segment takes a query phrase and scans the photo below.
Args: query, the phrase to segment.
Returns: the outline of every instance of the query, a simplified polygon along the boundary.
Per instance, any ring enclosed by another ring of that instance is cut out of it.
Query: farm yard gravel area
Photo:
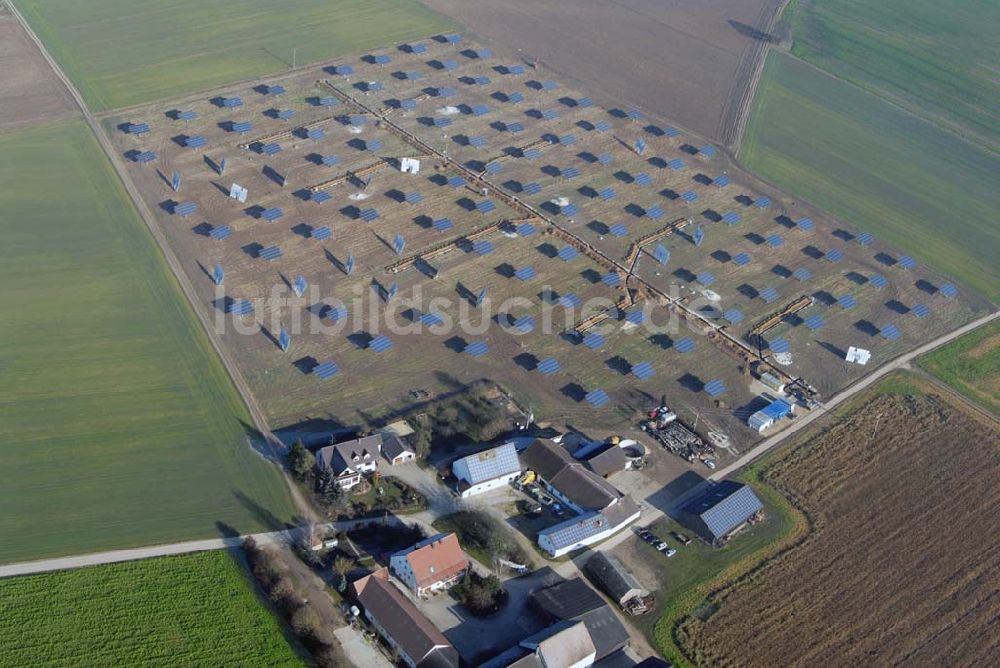
[[[755,321],[806,294],[812,306],[767,332],[762,348],[779,339],[790,346],[788,377],[801,375],[824,395],[843,387],[864,371],[842,360],[849,344],[871,348],[877,363],[972,318],[986,307],[972,295],[943,296],[944,280],[906,262],[899,254],[758,182],[706,141],[628,106],[604,108],[545,69],[505,58],[467,37],[453,44],[439,36],[279,77],[104,116],[104,122],[192,281],[266,411],[276,424],[320,417],[349,425],[381,419],[388,411],[485,377],[511,389],[542,418],[622,428],[666,391],[670,401],[712,417],[740,448],[758,437],[740,423],[758,407],[743,357],[717,354],[723,332],[741,341]],[[573,331],[584,314],[572,305],[601,298],[609,316],[586,344]],[[651,332],[647,324],[664,325],[686,309],[705,320]],[[407,332],[398,334],[375,326],[388,312]],[[421,159],[420,174],[401,173],[399,160],[408,157]],[[340,373],[323,382],[312,370],[331,361]],[[537,364],[550,356],[562,363],[558,372],[544,375]],[[724,396],[714,399],[703,391],[710,380],[722,380]],[[228,197],[233,182],[250,190],[244,204]],[[283,353],[277,341],[283,327],[291,333],[291,350]],[[638,379],[632,369],[649,361],[655,376]],[[310,286],[300,299],[290,289],[300,275]],[[586,396],[603,389],[610,400],[592,407]],[[474,306],[485,288],[485,305],[506,305],[503,313]],[[229,312],[247,299],[254,312],[243,317]],[[472,333],[447,328],[456,321],[481,327]],[[150,132],[128,133],[128,123],[148,123]],[[222,287],[211,280],[217,263],[225,270]],[[665,266],[656,259],[658,244],[671,255]],[[848,293],[857,304],[845,309],[837,300]],[[929,318],[914,315],[916,304],[927,305]],[[673,345],[691,337],[695,349]],[[175,171],[181,180],[177,193],[171,185]],[[899,336],[881,330],[894,323]]]
[[[477,34],[515,51],[529,60],[538,59],[547,66],[609,100],[626,102],[667,117],[699,134],[722,141],[733,119],[731,104],[738,104],[760,53],[753,29],[768,22],[782,2],[778,0],[669,0],[511,0],[501,4],[484,0],[422,0],[426,5],[462,22]]]
[[[839,413],[835,423],[778,458],[764,476],[807,512],[813,530],[804,543],[778,558],[749,580],[714,594],[711,606],[690,616],[677,633],[688,657],[697,663],[810,664],[891,663],[988,663],[998,650],[998,638],[991,630],[1000,611],[996,582],[1000,576],[1000,550],[994,538],[1000,530],[996,510],[1000,497],[993,481],[1000,459],[998,423],[914,377],[897,374]]]

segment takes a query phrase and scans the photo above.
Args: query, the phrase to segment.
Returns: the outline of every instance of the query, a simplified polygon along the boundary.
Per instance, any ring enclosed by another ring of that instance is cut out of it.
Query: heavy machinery
[[[660,406],[648,413],[649,420],[642,427],[655,438],[667,449],[690,462],[715,455],[714,448],[681,420],[663,401]]]

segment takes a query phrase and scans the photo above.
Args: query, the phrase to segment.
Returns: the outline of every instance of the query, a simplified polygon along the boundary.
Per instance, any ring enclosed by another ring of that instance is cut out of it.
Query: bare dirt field
[[[613,103],[634,105],[669,118],[701,135],[727,142],[727,132],[761,52],[761,41],[753,36],[753,29],[768,26],[781,0],[511,0],[501,3],[484,0],[422,0],[425,4],[461,22],[481,36],[541,62]]]
[[[5,7],[0,7],[0,101],[0,131],[32,124],[48,122],[72,116],[76,110],[72,98],[51,70],[40,53]]]
[[[354,68],[349,76],[321,66],[280,78],[284,93],[273,95],[253,82],[103,118],[197,290],[269,417],[278,425],[314,417],[350,425],[369,423],[483,377],[500,383],[543,420],[616,430],[630,426],[664,394],[683,417],[727,432],[738,449],[760,438],[743,421],[760,404],[760,391],[746,374],[746,358],[719,353],[717,328],[742,339],[753,322],[803,294],[814,295],[813,305],[769,332],[768,341],[784,338],[792,352],[787,370],[815,385],[826,396],[865,371],[842,360],[848,344],[869,347],[877,364],[972,318],[984,305],[963,293],[952,299],[937,293],[941,280],[918,267],[904,271],[889,248],[858,243],[856,233],[754,180],[706,141],[644,117],[630,107],[603,108],[547,71],[489,54],[468,38],[457,44],[427,38],[417,51],[404,46],[339,62]],[[636,304],[610,310],[593,347],[571,331],[584,312],[575,305],[600,298],[609,307],[621,298]],[[669,322],[681,305],[706,317],[712,333]],[[341,373],[327,382],[312,373],[317,365],[333,361]],[[239,300],[253,300],[254,314],[241,318],[225,312]],[[420,174],[401,173],[397,159],[422,157]],[[227,197],[233,181],[250,189],[245,204]],[[149,122],[148,134],[127,134],[120,128],[126,122]],[[300,274],[312,287],[300,298],[291,294],[290,286]],[[610,400],[595,408],[584,398],[595,389],[607,392]],[[709,380],[721,380],[727,390],[717,399],[704,392]],[[679,233],[649,239],[680,219],[691,221]],[[282,353],[276,341],[283,326],[292,334],[291,349]],[[550,356],[560,363],[559,371],[543,374],[537,364]],[[659,242],[672,254],[665,266],[652,256]],[[225,109],[218,96],[239,95],[243,106]],[[210,278],[216,262],[226,270],[219,289]],[[844,310],[835,299],[850,293],[858,305]],[[884,338],[879,327],[895,323],[899,338]],[[387,335],[393,349],[380,352],[372,340]],[[649,362],[655,375],[641,379],[633,370]],[[189,148],[185,137],[204,136],[205,147]],[[198,210],[186,216],[175,205],[192,201]],[[909,310],[924,301],[930,309],[921,319]],[[280,207],[280,218],[268,223],[263,211]],[[270,262],[261,251],[274,246],[282,253]],[[480,341],[489,349],[476,357],[468,347]],[[197,112],[194,120],[178,120],[176,110]],[[148,165],[137,160],[147,149],[157,153]],[[183,180],[177,193],[170,186],[175,170]],[[487,309],[472,305],[485,288]],[[489,199],[497,206],[490,212],[475,207]],[[802,324],[819,314],[819,330]],[[218,240],[211,235],[224,227],[232,234]],[[886,277],[881,288],[870,283],[877,273]],[[234,123],[252,123],[242,135]],[[562,197],[577,209],[555,205]],[[398,234],[406,249],[393,249]],[[329,227],[328,239],[313,233]],[[367,208],[379,216],[365,222]]]
[[[730,665],[936,665],[973,665],[990,663],[1000,648],[1000,638],[992,629],[1000,612],[1000,546],[994,538],[1000,533],[1000,494],[994,480],[1000,461],[1000,427],[954,398],[939,396],[931,386],[905,375],[881,386],[892,391],[867,397],[824,432],[784,455],[766,475],[809,514],[814,530],[802,545],[778,558],[751,579],[716,596],[704,622],[695,616],[682,623],[676,634],[690,659],[699,664]]]

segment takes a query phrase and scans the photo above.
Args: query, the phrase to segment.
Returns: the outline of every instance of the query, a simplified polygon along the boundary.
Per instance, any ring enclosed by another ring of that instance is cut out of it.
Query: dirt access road
[[[610,106],[636,106],[704,136],[727,144],[730,131],[764,50],[753,30],[769,30],[784,0],[505,0],[502,4],[488,0],[421,0],[427,6],[461,22],[479,36],[521,56],[530,63],[537,60],[604,97]]]

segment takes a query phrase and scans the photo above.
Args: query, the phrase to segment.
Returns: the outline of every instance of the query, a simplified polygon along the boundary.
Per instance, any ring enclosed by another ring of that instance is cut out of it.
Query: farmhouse
[[[390,559],[390,568],[393,574],[419,597],[446,588],[460,579],[469,567],[469,562],[462,550],[455,534],[438,534],[422,541],[407,549],[393,554]]]
[[[597,586],[622,607],[632,598],[646,596],[649,592],[644,590],[632,574],[621,563],[618,559],[603,552],[597,552],[584,564],[583,571]]]
[[[389,581],[388,571],[383,568],[352,583],[353,595],[364,610],[364,616],[374,627],[387,644],[398,651],[400,658],[411,668],[459,668],[459,654],[443,635],[415,606],[412,602]]]
[[[505,485],[518,476],[522,469],[513,443],[509,443],[465,457],[454,462],[452,469],[454,475],[459,481],[459,490],[463,498],[479,494]]]
[[[540,531],[538,535],[538,545],[551,555],[557,557],[602,540],[616,533],[638,519],[641,510],[631,497],[624,495],[608,482],[573,459],[556,444],[537,439],[522,454],[522,464],[536,474],[540,484],[555,497],[580,515]]]
[[[326,446],[318,450],[315,454],[317,466],[328,468],[332,470],[336,478],[337,484],[344,489],[348,489],[361,482],[363,474],[375,471],[382,446],[382,436],[378,434],[371,436]]]
[[[685,525],[711,544],[719,544],[743,526],[752,517],[763,509],[763,505],[750,487],[732,480],[725,480],[715,484],[680,510],[679,520]]]
[[[522,647],[532,652],[531,659],[518,661],[514,666],[535,665],[545,668],[585,668],[592,665],[596,658],[596,649],[585,624],[579,621],[564,621],[551,626],[521,642]]]
[[[581,578],[577,577],[556,584],[533,593],[530,600],[535,609],[551,624],[568,621],[579,621],[584,623],[595,647],[595,661],[600,661],[625,648],[629,640],[629,634],[611,607]]]

